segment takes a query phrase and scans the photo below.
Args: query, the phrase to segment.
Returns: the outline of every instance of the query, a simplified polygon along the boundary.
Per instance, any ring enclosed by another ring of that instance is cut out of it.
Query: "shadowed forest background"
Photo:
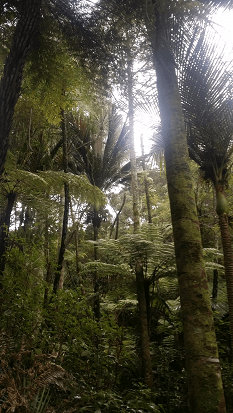
[[[212,20],[215,13],[223,8],[232,9],[233,1],[103,0],[97,2],[72,0],[0,0],[0,289],[0,413],[82,413],[221,413],[233,411],[232,363],[233,339],[233,200],[232,196],[233,64]],[[140,121],[148,126],[134,145]]]

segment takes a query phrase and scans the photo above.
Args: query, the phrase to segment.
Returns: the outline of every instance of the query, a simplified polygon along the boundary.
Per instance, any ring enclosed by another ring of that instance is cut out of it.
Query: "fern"
[[[24,341],[22,340],[20,351],[12,352],[16,346],[10,336],[2,331],[0,338],[1,342],[0,355],[0,390],[1,408],[8,412],[13,412],[22,408],[28,413],[44,413],[48,407],[50,396],[50,386],[53,385],[64,390],[65,389],[64,380],[66,373],[62,367],[53,363],[49,360],[49,356],[43,355],[36,355],[31,350],[27,350]],[[9,343],[11,344],[9,348]]]

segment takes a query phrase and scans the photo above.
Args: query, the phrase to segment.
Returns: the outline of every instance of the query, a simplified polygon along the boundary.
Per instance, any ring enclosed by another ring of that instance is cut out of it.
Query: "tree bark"
[[[191,411],[195,413],[204,413],[225,412],[225,404],[221,378],[221,373],[212,312],[207,280],[202,250],[201,237],[189,164],[187,143],[183,116],[174,65],[168,59],[165,63],[165,53],[160,51],[156,56],[155,65],[156,69],[160,109],[164,142],[167,180],[171,211],[180,296],[183,319],[184,339]]]
[[[61,243],[59,253],[58,262],[55,275],[53,290],[54,294],[56,294],[59,287],[65,252],[65,245],[67,233],[68,224],[69,210],[69,198],[70,200],[69,191],[69,184],[65,182],[64,185],[65,201],[64,208],[63,221],[62,232]],[[64,172],[67,173],[68,171],[68,160],[67,139],[65,121],[65,117],[64,110],[62,110],[62,117],[61,126],[63,141],[63,156]]]
[[[226,210],[226,212],[221,212],[221,209],[218,210],[218,203],[219,193],[218,195],[219,188],[216,189],[217,201],[217,210],[219,218],[219,225],[221,233],[221,238],[223,251],[225,272],[226,283],[227,289],[227,293],[229,312],[230,335],[231,349],[231,355],[233,351],[233,252],[231,242],[231,238],[229,229],[227,207],[227,201],[224,194],[221,190],[222,197],[223,195],[222,201],[225,202],[226,208],[222,208]]]
[[[25,1],[21,1],[21,15],[18,21],[13,38],[11,48],[5,63],[3,76],[0,85],[0,176],[3,172],[7,153],[9,142],[9,136],[15,107],[20,93],[24,66],[25,66],[26,59],[31,48],[38,29],[41,12],[41,6],[42,0],[29,0]]]
[[[147,27],[154,55],[154,64],[157,76],[157,83],[159,104],[165,153],[166,171],[174,238],[176,260],[183,322],[184,341],[191,413],[225,413],[225,403],[221,377],[221,373],[209,292],[203,256],[200,230],[196,208],[190,168],[184,120],[179,92],[174,59],[168,46],[169,42],[166,38],[166,32],[161,25],[161,16],[156,16],[156,22],[147,21]]]
[[[93,274],[94,294],[94,300],[93,311],[95,319],[98,321],[100,320],[100,288],[98,274],[97,270],[95,270]],[[94,242],[94,260],[97,261],[98,257],[98,247],[96,241],[97,243],[98,237],[98,233],[101,221],[98,212],[94,206],[93,226],[94,238],[93,236]],[[97,342],[98,344],[98,339]]]
[[[126,194],[124,194],[122,204],[117,214],[116,213],[116,217],[111,227],[110,234],[110,240],[112,235],[112,234],[115,224],[116,224],[115,236],[115,240],[119,239],[118,238],[119,224],[119,217],[121,213],[125,203],[126,198]]]
[[[144,153],[144,148],[142,134],[140,138],[141,139],[141,143],[142,161],[142,165],[144,173],[144,179],[145,191],[147,207],[148,215],[148,223],[152,223],[151,210],[151,204],[149,194],[149,185],[146,173],[146,167]]]
[[[16,197],[16,193],[15,192],[11,192],[7,194],[7,203],[6,208],[0,219],[0,289],[2,289],[3,273],[5,268],[6,260],[5,254],[6,250],[8,235],[9,234],[10,220],[11,213],[13,208]]]
[[[145,384],[150,388],[153,388],[153,380],[151,360],[150,349],[150,344],[148,322],[148,318],[146,298],[145,289],[145,282],[143,270],[143,265],[137,260],[135,267],[136,280],[137,288],[137,294],[139,310],[140,332],[141,353],[142,359],[142,373]]]

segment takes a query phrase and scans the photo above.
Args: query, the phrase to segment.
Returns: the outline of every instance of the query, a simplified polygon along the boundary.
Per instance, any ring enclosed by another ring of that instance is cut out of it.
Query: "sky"
[[[150,113],[144,113],[140,112],[136,113],[135,120],[134,134],[135,136],[135,147],[137,155],[141,155],[141,147],[140,138],[143,134],[144,149],[145,153],[149,152],[151,146],[151,142],[150,140],[153,133],[151,128],[153,124],[158,124],[158,116],[155,110],[151,110]],[[226,61],[233,60],[233,10],[231,11],[220,11],[211,18],[213,22],[213,27],[220,35],[224,42],[226,42],[225,51]],[[98,0],[89,0],[90,4],[94,4],[98,2]]]
[[[213,28],[218,32],[222,39],[226,43],[225,50],[225,55],[226,61],[233,60],[233,10],[231,11],[223,11],[219,12],[210,19],[213,21]],[[137,154],[140,155],[140,137],[143,133],[143,138],[145,149],[145,153],[148,153],[150,146],[150,140],[152,133],[150,127],[153,122],[153,114],[148,115],[146,113],[144,116],[140,116],[136,117],[135,124],[135,146]],[[155,124],[159,120],[154,113]]]

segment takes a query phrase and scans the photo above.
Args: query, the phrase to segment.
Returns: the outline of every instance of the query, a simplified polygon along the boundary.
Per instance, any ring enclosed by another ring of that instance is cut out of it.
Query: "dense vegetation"
[[[0,1],[1,72],[0,97],[0,412],[33,413],[127,413],[229,413],[233,410],[232,367],[233,321],[233,270],[231,198],[232,188],[232,62],[225,62],[223,50],[215,46],[219,39],[208,19],[221,6],[233,7],[231,1],[138,1],[101,0],[97,3],[79,0],[15,1]],[[150,154],[143,147],[148,137],[144,134],[135,151],[134,134],[137,117],[149,119],[152,139]]]

